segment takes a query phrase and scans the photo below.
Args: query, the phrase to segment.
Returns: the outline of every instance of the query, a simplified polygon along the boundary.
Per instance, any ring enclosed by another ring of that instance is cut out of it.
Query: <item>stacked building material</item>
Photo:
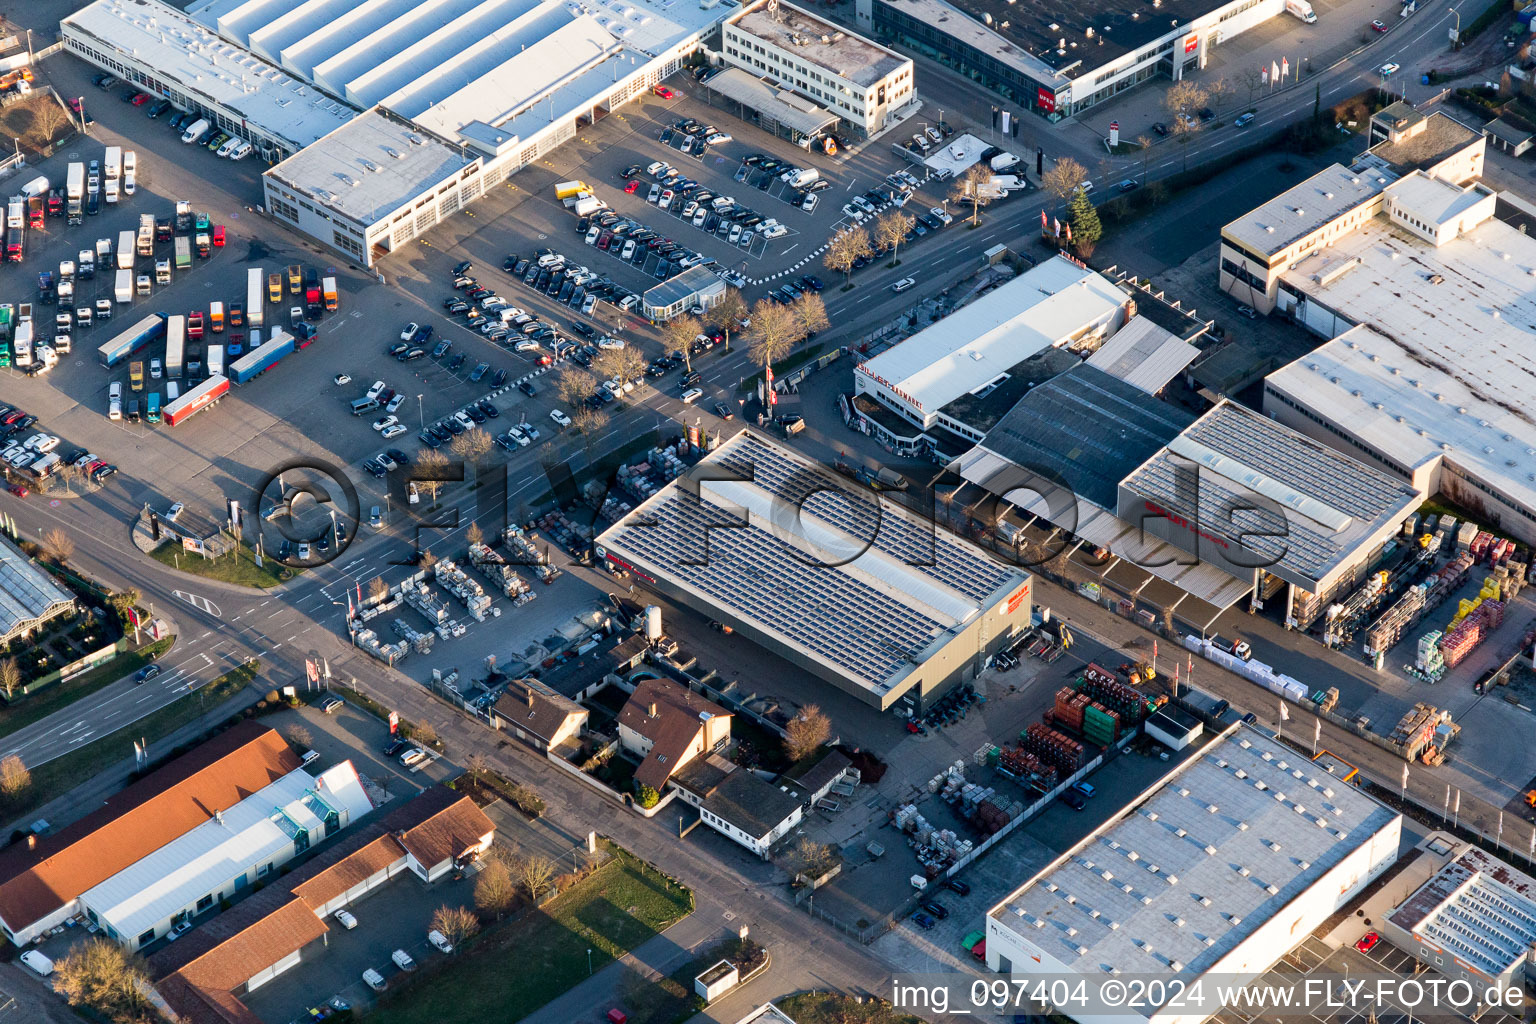
[[[1475,524],[1468,522],[1460,525],[1455,531],[1457,553],[1465,553],[1471,548],[1480,532]]]
[[[1147,717],[1152,709],[1150,702],[1136,689],[1113,678],[1108,679],[1086,673],[1083,680],[1083,691],[1090,696],[1095,704],[1108,711],[1114,712],[1120,720],[1132,724],[1138,723]]]
[[[411,586],[403,588],[405,603],[422,614],[434,627],[448,621],[448,612],[446,604],[436,599],[427,585],[423,582],[418,582]]]
[[[472,565],[517,606],[533,600],[535,596],[528,584],[500,554],[483,544],[470,544],[469,555]]]
[[[433,567],[437,581],[464,604],[470,615],[477,621],[484,621],[492,603],[492,599],[477,582],[472,579],[450,559],[440,559]]]
[[[989,836],[1001,830],[1010,820],[1009,814],[990,799],[976,805],[969,819],[974,827],[984,836]]]
[[[1064,686],[1056,694],[1053,712],[1056,721],[1078,732],[1082,731],[1084,710],[1090,702],[1089,695]]]
[[[562,573],[552,565],[547,551],[539,548],[532,538],[516,525],[505,528],[504,539],[513,563],[531,568],[542,583],[549,584]]]
[[[1104,708],[1097,704],[1093,704],[1085,711],[1083,735],[1089,742],[1102,747],[1110,746],[1118,738],[1120,731],[1120,717],[1116,712]]]
[[[394,619],[391,624],[392,630],[396,636],[409,645],[418,653],[430,653],[435,639],[435,634],[431,632],[423,633],[414,629],[404,619]]]
[[[1070,774],[1082,766],[1085,758],[1083,744],[1043,724],[1036,723],[1028,726],[1020,736],[1021,746],[1046,762],[1053,765],[1063,774]]]
[[[384,643],[372,629],[365,628],[355,632],[352,637],[355,644],[379,660],[392,665],[406,655],[409,649],[404,642]]]
[[[1468,656],[1474,648],[1502,624],[1503,619],[1504,603],[1496,600],[1480,600],[1475,610],[1441,638],[1438,645],[1447,668],[1453,668]]]
[[[1429,587],[1426,582],[1412,586],[1372,624],[1367,629],[1364,638],[1364,650],[1367,655],[1384,653],[1401,640],[1402,636],[1418,621],[1424,610]]]
[[[1042,792],[1047,792],[1055,787],[1059,777],[1056,767],[1021,747],[1003,747],[999,753],[998,771]]]
[[[1402,746],[1404,756],[1409,760],[1414,760],[1434,740],[1436,728],[1445,722],[1450,722],[1450,714],[1424,702],[1417,702],[1400,720],[1389,735],[1389,740]]]

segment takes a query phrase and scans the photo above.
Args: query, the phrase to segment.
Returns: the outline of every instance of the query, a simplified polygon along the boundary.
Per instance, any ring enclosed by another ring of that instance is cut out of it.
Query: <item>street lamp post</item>
[[[589,966],[589,976],[593,975],[592,974],[592,963],[591,959],[592,951],[589,947],[587,950],[587,955]]]
[[[1459,44],[1459,10],[1453,6],[1447,9],[1452,13],[1456,20],[1453,30],[1453,43],[1452,41],[1453,51]]]
[[[424,411],[422,403],[423,394],[417,394],[418,402],[418,409],[421,429],[424,429]]]

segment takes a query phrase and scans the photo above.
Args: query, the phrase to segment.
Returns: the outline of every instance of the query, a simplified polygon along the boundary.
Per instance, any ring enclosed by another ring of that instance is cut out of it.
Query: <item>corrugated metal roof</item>
[[[38,621],[74,600],[72,595],[10,541],[0,537],[0,639],[8,639],[32,628]]]
[[[1098,368],[1150,394],[1157,394],[1199,355],[1199,349],[1159,326],[1146,316],[1137,315],[1107,340],[1087,361],[1088,365]]]
[[[789,91],[780,89],[743,69],[733,67],[712,75],[705,86],[805,135],[811,135],[838,121],[838,115]]]

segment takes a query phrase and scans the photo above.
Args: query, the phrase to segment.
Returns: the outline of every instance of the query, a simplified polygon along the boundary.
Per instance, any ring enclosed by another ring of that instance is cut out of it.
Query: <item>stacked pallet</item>
[[[984,836],[989,836],[1001,830],[1010,820],[1009,814],[995,803],[987,799],[976,805],[972,812],[969,820],[976,829]]]
[[[1056,694],[1053,714],[1056,721],[1078,732],[1082,731],[1084,711],[1091,701],[1088,695],[1064,686]]]
[[[1367,654],[1384,653],[1401,640],[1403,634],[1418,621],[1425,608],[1427,595],[1429,588],[1427,583],[1420,583],[1413,586],[1366,630],[1364,641],[1364,648]]]
[[[1058,779],[1058,772],[1056,767],[1021,747],[1005,747],[1000,750],[997,768],[1005,774],[1042,792],[1047,792],[1056,786]]]
[[[1020,743],[1023,748],[1048,763],[1053,765],[1063,774],[1071,774],[1081,767],[1084,761],[1084,746],[1079,742],[1042,724],[1035,723],[1027,727],[1020,736]]]
[[[1083,678],[1083,690],[1103,709],[1114,713],[1123,721],[1135,723],[1145,718],[1148,712],[1148,702],[1140,692],[1101,670],[1094,672],[1095,666],[1090,666]]]
[[[1110,746],[1118,738],[1120,730],[1120,716],[1115,712],[1104,708],[1096,703],[1088,707],[1084,714],[1083,736],[1090,742],[1102,747]]]
[[[1452,669],[1469,655],[1473,649],[1502,624],[1503,619],[1504,603],[1496,600],[1481,600],[1474,611],[1441,638],[1438,645],[1446,666]]]

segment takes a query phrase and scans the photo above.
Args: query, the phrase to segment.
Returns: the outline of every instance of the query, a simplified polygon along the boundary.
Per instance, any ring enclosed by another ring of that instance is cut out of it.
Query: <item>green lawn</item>
[[[393,986],[369,1017],[371,1024],[485,1024],[489,1021],[514,1021],[524,1017],[587,978],[590,970],[597,971],[693,911],[693,894],[620,848],[609,846],[611,858],[593,874],[541,908],[486,930],[441,970],[421,978],[419,983]]]
[[[173,635],[145,646],[138,651],[121,654],[108,663],[94,668],[71,679],[53,684],[32,695],[20,698],[15,705],[0,706],[0,738],[50,715],[98,689],[135,672],[146,664],[157,659],[170,649],[175,640]]]
[[[253,660],[201,688],[117,731],[58,758],[31,769],[31,784],[19,797],[0,808],[7,817],[19,816],[59,796],[115,763],[133,757],[133,742],[141,737],[155,743],[241,691],[259,672],[259,662]]]
[[[151,556],[163,564],[188,574],[239,585],[260,588],[271,588],[292,579],[297,571],[267,556],[260,567],[256,567],[253,549],[242,543],[235,551],[212,560],[194,552],[185,551],[176,543],[164,543],[151,552]]]

